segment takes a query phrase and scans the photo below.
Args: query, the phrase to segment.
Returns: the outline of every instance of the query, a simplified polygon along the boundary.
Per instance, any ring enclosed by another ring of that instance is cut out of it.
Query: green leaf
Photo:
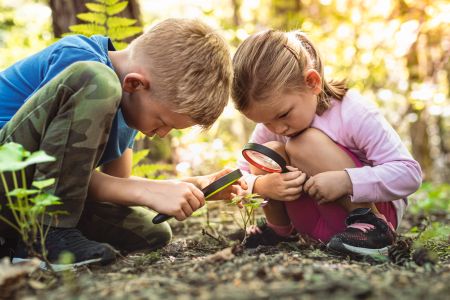
[[[6,194],[9,196],[13,196],[19,198],[23,198],[27,196],[36,194],[40,191],[38,190],[32,189],[28,189],[18,188],[11,191],[8,193]]]
[[[110,17],[109,19],[108,17],[107,23],[106,23],[109,28],[120,27],[125,27],[133,25],[137,22],[137,20],[128,18],[120,17]]]
[[[106,6],[102,4],[99,4],[90,2],[85,4],[87,8],[91,11],[101,13],[105,13],[106,9]]]
[[[22,145],[17,143],[11,142],[0,146],[0,172],[11,171],[16,171],[24,168],[25,164],[23,163],[23,159],[29,156],[30,152],[25,150]]]
[[[120,1],[121,0],[103,0],[104,3],[109,6],[112,5],[113,5]]]
[[[83,13],[77,14],[77,18],[81,20],[96,24],[101,24],[101,25],[105,24],[106,20],[106,15],[103,13],[96,13],[90,12],[92,13]]]
[[[123,1],[125,2],[120,2],[116,4],[112,5],[106,7],[106,13],[110,16],[115,15],[121,12],[127,7],[128,3],[128,1]]]
[[[45,188],[54,184],[55,180],[55,178],[49,178],[51,179],[47,179],[38,181],[33,181],[32,185],[40,190],[44,189]]]
[[[77,25],[73,25],[68,28],[73,32],[89,36],[96,34],[106,35],[106,28],[103,26],[98,25],[94,24],[79,24]]]
[[[128,27],[119,27],[111,28],[108,30],[108,34],[112,40],[122,40],[126,38],[130,37],[142,32],[142,28],[137,26],[132,26]]]
[[[24,162],[26,166],[47,162],[55,161],[56,159],[53,157],[45,153],[44,151],[40,150],[39,151],[33,152]]]
[[[51,194],[43,193],[44,194],[40,194],[31,200],[33,201],[31,202],[35,203],[35,206],[47,207],[48,206],[54,205],[58,205],[62,204],[59,197],[55,196]]]

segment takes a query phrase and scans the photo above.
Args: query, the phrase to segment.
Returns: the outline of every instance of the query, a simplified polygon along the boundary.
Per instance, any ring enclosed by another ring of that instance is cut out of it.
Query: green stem
[[[20,223],[18,224],[24,225],[22,226],[27,225],[27,219],[24,212],[23,201],[22,197],[16,197],[19,210]],[[14,188],[17,189],[19,188],[16,172],[14,170],[12,173]]]
[[[9,206],[10,206],[10,209],[17,224],[20,224],[20,220],[14,208],[14,205],[10,195],[9,197],[9,190],[7,182],[3,172],[0,173],[1,174],[2,182],[5,189],[6,194]],[[23,234],[22,230],[19,230],[20,235],[21,233],[22,238],[24,237]],[[20,228],[18,227],[17,227],[15,228]]]
[[[41,216],[41,221],[36,224],[38,228],[40,236],[41,250],[43,257],[47,258],[47,252],[45,246],[45,244],[46,234],[44,234],[44,230],[43,228],[45,212],[45,206]]]
[[[22,185],[24,189],[27,189],[27,182],[26,178],[25,171],[24,169],[21,169]],[[29,201],[27,193],[25,199],[26,199],[25,204],[26,210],[24,211],[29,212],[30,210],[30,208]]]

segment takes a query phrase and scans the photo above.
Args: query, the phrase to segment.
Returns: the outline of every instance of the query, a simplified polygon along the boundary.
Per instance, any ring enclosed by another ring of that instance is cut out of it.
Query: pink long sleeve
[[[366,102],[357,92],[348,92],[343,101],[333,101],[333,107],[321,116],[317,116],[314,120],[312,126],[322,130],[336,142],[344,146],[354,153],[367,166],[360,168],[350,168],[346,169],[351,179],[353,187],[352,202],[371,202],[390,201],[407,197],[418,189],[422,180],[421,170],[418,162],[413,159],[398,135],[373,104]]]

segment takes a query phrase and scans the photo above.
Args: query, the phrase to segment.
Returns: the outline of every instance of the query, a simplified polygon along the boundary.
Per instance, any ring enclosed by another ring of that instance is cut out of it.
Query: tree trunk
[[[76,15],[80,13],[87,12],[88,10],[85,5],[86,3],[95,1],[91,0],[49,0],[49,5],[52,11],[52,24],[55,37],[59,38],[65,33],[69,32],[69,26],[82,23],[84,22],[76,18]],[[136,25],[138,26],[142,26],[140,7],[138,1],[139,0],[128,0],[128,5],[126,9],[119,14],[118,16],[130,18],[135,19],[138,21]],[[124,41],[129,42],[134,38],[132,37]]]

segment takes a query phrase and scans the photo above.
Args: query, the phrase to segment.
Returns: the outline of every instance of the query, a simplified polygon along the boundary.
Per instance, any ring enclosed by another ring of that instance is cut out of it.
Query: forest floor
[[[327,252],[323,245],[302,240],[297,243],[283,243],[275,247],[259,247],[255,249],[243,249],[226,237],[240,229],[233,219],[217,213],[218,209],[213,207],[210,211],[210,227],[206,226],[206,216],[192,217],[184,222],[170,221],[173,228],[174,236],[172,243],[159,251],[129,254],[110,266],[83,267],[73,272],[62,272],[59,279],[49,276],[48,272],[38,270],[27,276],[14,288],[10,285],[9,291],[0,296],[11,299],[278,299],[449,299],[450,289],[450,257],[448,253],[435,259],[435,264],[426,263],[421,266],[409,258],[403,265],[397,265],[388,257],[366,260],[339,257]],[[421,219],[416,216],[406,216],[400,231],[406,233],[413,226],[420,225]],[[438,216],[430,216],[436,221],[449,222],[449,215],[445,213]]]

